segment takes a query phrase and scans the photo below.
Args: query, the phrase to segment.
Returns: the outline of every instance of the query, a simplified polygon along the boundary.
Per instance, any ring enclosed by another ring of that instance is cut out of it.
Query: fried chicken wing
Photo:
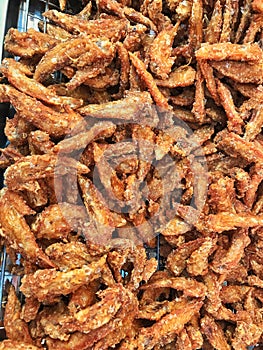
[[[63,13],[56,10],[49,10],[42,14],[47,18],[57,24],[71,33],[76,34],[82,33],[86,35],[94,34],[93,35],[109,38],[114,42],[119,40],[126,34],[128,27],[128,22],[126,19],[106,18],[101,18],[87,21],[68,14]]]
[[[55,267],[51,261],[44,253],[41,248],[37,245],[35,237],[27,223],[24,216],[34,214],[33,210],[27,206],[23,199],[20,195],[9,190],[5,190],[0,200],[0,219],[1,233],[10,245],[12,247],[22,254],[23,257],[35,264],[38,264],[42,267]]]
[[[89,169],[84,165],[77,161],[71,158],[66,158],[62,157],[60,158],[53,154],[44,154],[42,155],[34,155],[20,158],[16,163],[9,167],[5,174],[5,182],[9,189],[17,191],[17,190],[28,189],[30,181],[59,176],[66,174],[69,170],[73,172],[74,168],[76,172],[84,173],[88,173]]]
[[[33,345],[33,341],[29,331],[27,323],[21,318],[21,305],[14,288],[12,284],[9,291],[7,303],[5,308],[4,323],[5,331],[7,336],[10,340],[24,342]]]
[[[37,31],[32,28],[25,32],[21,32],[14,28],[10,28],[5,37],[5,49],[14,55],[27,58],[31,58],[35,55],[42,55],[52,48],[56,45],[58,41],[47,34],[41,33]]]
[[[51,205],[45,208],[41,213],[37,214],[35,221],[31,225],[32,230],[38,239],[45,238],[50,240],[55,239],[59,239],[66,240],[71,231],[76,231],[83,229],[88,218],[85,210],[82,206],[70,204],[65,202],[60,203]]]
[[[21,63],[14,61],[16,60],[6,58],[2,61],[1,72],[6,76],[10,83],[22,92],[27,94],[33,97],[41,100],[46,103],[51,104],[63,106],[63,105],[67,105],[74,109],[79,108],[83,104],[82,100],[69,97],[65,97],[56,95],[52,91],[36,81],[26,76],[26,75],[23,71],[23,67]]]
[[[64,136],[74,130],[75,133],[85,128],[85,122],[81,116],[69,107],[65,109],[62,108],[60,112],[58,112],[42,103],[34,98],[20,92],[15,89],[8,86],[8,95],[12,104],[20,116],[40,129],[40,130],[45,131],[51,136],[56,137],[60,137]]]
[[[33,297],[37,298],[40,302],[47,301],[51,298],[63,295],[67,295],[73,292],[82,286],[101,276],[101,272],[105,263],[106,257],[104,256],[98,260],[93,262],[88,265],[85,265],[79,268],[64,272],[65,271],[58,271],[54,269],[42,270],[38,270],[33,274],[25,275],[22,280],[21,290],[26,297]]]

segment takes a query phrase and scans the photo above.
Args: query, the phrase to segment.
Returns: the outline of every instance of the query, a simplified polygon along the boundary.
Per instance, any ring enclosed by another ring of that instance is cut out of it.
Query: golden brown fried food
[[[87,132],[80,133],[75,136],[63,140],[58,143],[54,148],[54,152],[70,153],[74,151],[84,149],[91,142],[104,137],[110,137],[114,133],[116,129],[116,125],[109,121],[103,121],[97,123],[86,131]],[[84,106],[80,112],[84,114],[86,110]],[[89,105],[89,109],[90,107],[92,105]]]
[[[246,44],[242,45],[229,43],[220,43],[216,44],[204,44],[196,53],[196,58],[200,60],[205,59],[218,61],[227,60],[227,59],[237,61],[250,61],[259,62],[262,58],[262,51],[257,44]]]
[[[64,175],[62,174],[67,174],[68,171],[76,171],[76,176],[78,172],[83,173],[89,173],[89,169],[84,165],[72,158],[65,158],[63,157],[59,158],[53,154],[44,154],[42,155],[34,155],[21,158],[6,171],[5,176],[5,182],[9,189],[14,191],[30,188],[30,182],[35,180]]]
[[[124,36],[127,31],[128,27],[128,22],[126,19],[106,18],[101,18],[87,21],[74,16],[68,14],[62,13],[56,10],[50,10],[43,13],[44,16],[53,22],[57,24],[71,33],[76,34],[94,35],[108,38],[115,42],[119,40]]]
[[[25,34],[11,28],[6,37],[6,47],[11,55],[20,56],[19,62],[10,58],[3,60],[0,90],[0,101],[11,103],[17,113],[7,121],[5,131],[10,145],[0,152],[0,166],[4,168],[7,188],[0,195],[0,233],[11,262],[10,269],[23,277],[21,291],[25,296],[20,304],[12,289],[9,294],[5,322],[10,341],[0,343],[0,347],[23,348],[46,347],[53,350],[106,350],[114,348],[125,350],[165,350],[224,349],[245,350],[262,342],[262,301],[263,194],[262,187],[263,139],[261,131],[263,112],[262,65],[263,11],[258,0],[210,0],[143,0],[139,3],[128,0],[100,0],[95,4],[89,0],[81,0],[73,9],[72,2],[60,0],[64,13],[51,9],[44,13],[48,22],[40,21],[41,34],[30,28]],[[21,253],[21,266],[16,266],[17,258]]]
[[[199,248],[205,241],[204,238],[198,238],[198,239],[191,241],[190,242],[181,244],[180,246],[169,254],[167,260],[167,267],[172,271],[175,276],[179,276],[185,268],[187,264],[187,260],[193,252]]]
[[[95,77],[93,78],[89,78],[85,80],[84,84],[94,89],[99,90],[103,90],[107,88],[112,86],[116,86],[119,82],[119,78],[120,78],[118,70],[114,70],[108,67],[106,67],[104,73],[99,74]]]
[[[200,67],[198,66],[196,77],[195,90],[195,100],[193,104],[192,113],[193,113],[196,120],[200,122],[204,122],[206,113],[205,110],[205,93],[204,78],[201,71]]]
[[[94,261],[94,257],[91,257],[88,252],[86,245],[80,242],[72,242],[68,243],[55,243],[49,246],[45,251],[47,255],[54,264],[56,266],[62,271],[72,270],[73,269],[80,268],[90,262]]]
[[[245,140],[238,135],[232,132],[230,133],[225,130],[218,133],[215,139],[217,147],[220,149],[224,149],[224,152],[231,156],[236,158],[243,159],[249,163],[255,162],[256,163],[262,163],[263,155],[263,150],[261,144],[257,142],[250,142]]]
[[[175,35],[177,34],[179,23],[177,25],[166,28],[159,32],[157,36],[152,43],[149,50],[150,63],[150,67],[151,71],[155,74],[157,78],[164,80],[168,78],[168,76],[171,71],[175,58],[171,57],[172,50],[172,46],[174,39]]]
[[[41,304],[40,303],[38,300],[33,297],[30,297],[25,299],[25,302],[22,308],[21,313],[21,319],[28,323],[36,318]]]
[[[5,331],[7,336],[10,340],[24,342],[33,345],[33,341],[29,331],[27,323],[21,319],[21,305],[16,294],[15,289],[12,284],[9,291],[7,303],[5,308],[4,323]]]
[[[200,0],[193,0],[192,5],[191,11],[191,15],[189,21],[189,45],[191,50],[194,50],[199,49],[200,45],[202,42],[203,35],[202,24],[203,12],[202,1]]]
[[[212,254],[216,247],[215,246],[217,241],[217,237],[206,237],[204,242],[201,244],[199,248],[194,251],[188,259],[187,262],[187,270],[190,275],[193,276],[203,275],[207,273],[208,269],[208,259],[210,254]]]
[[[137,300],[133,294],[126,289],[122,295],[123,300],[121,309],[117,313],[115,318],[111,320],[103,326],[86,334],[84,333],[76,332],[71,335],[68,342],[62,342],[58,340],[52,340],[50,337],[47,341],[48,346],[55,350],[63,348],[63,349],[78,350],[83,350],[93,346],[98,341],[98,349],[104,348],[104,346],[108,346],[108,342],[113,345],[115,345],[114,340],[115,338],[112,339],[112,335],[116,335],[116,339],[118,339],[122,333],[124,338],[130,332],[126,330],[125,334],[123,334],[122,329],[117,335],[114,331],[122,328],[125,323],[131,323],[136,316],[138,312],[138,304]]]
[[[63,11],[64,11],[66,6],[67,0],[59,0],[59,6],[62,12]]]
[[[207,315],[201,319],[201,323],[202,331],[206,336],[211,344],[215,349],[222,350],[230,350],[231,348],[229,344],[227,342],[225,338],[224,333],[221,327],[215,322],[213,318]]]
[[[7,58],[2,61],[2,65],[0,70],[4,76],[8,79],[9,82],[19,90],[33,97],[41,100],[49,104],[60,105],[60,106],[67,105],[74,109],[79,108],[83,103],[83,101],[69,97],[58,96],[44,86],[33,79],[29,78],[23,70],[23,65],[16,61],[12,59],[7,59]]]
[[[57,271],[54,269],[38,270],[33,274],[25,275],[22,280],[21,290],[26,297],[34,297],[41,302],[51,300],[55,297],[63,295],[67,295],[73,292],[82,286],[101,276],[101,272],[105,263],[106,258],[104,255],[102,258],[89,264],[76,269],[65,272],[63,271]]]
[[[0,103],[3,103],[10,102],[10,98],[8,96],[7,90],[5,85],[4,84],[0,84]]]
[[[229,212],[220,212],[222,213],[208,215],[205,219],[205,222],[199,221],[196,225],[201,232],[216,232],[220,233],[226,231],[233,230],[239,228],[244,228],[261,226],[263,221],[263,215],[254,215],[246,212],[237,214]]]
[[[156,344],[164,345],[168,343],[170,339],[173,339],[175,335],[181,332],[184,326],[192,317],[196,312],[198,312],[202,305],[202,301],[193,301],[187,302],[183,300],[175,304],[173,310],[167,315],[153,325],[147,328],[142,328],[139,332],[138,336],[137,343],[138,348],[147,349],[153,349]]]
[[[36,68],[34,75],[34,79],[38,81],[44,81],[49,75],[55,71],[62,69],[64,67],[73,63],[79,68],[83,67],[91,64],[99,58],[104,59],[108,56],[106,56],[107,51],[106,50],[108,44],[109,49],[113,48],[113,52],[110,51],[111,58],[114,53],[114,47],[109,41],[94,37],[90,36],[81,36],[79,37],[70,39],[66,41],[57,44],[54,48],[50,50],[44,55],[39,63]],[[103,51],[101,48],[103,46]],[[104,50],[105,45],[105,52]]]
[[[35,237],[27,223],[24,216],[34,214],[34,212],[24,201],[20,195],[9,190],[4,189],[0,201],[1,210],[0,211],[1,233],[5,238],[11,247],[12,247],[24,257],[33,263],[38,264],[43,267],[55,267],[51,261],[44,253],[41,248],[37,245]]]
[[[38,239],[44,238],[50,240],[54,239],[58,239],[67,240],[68,237],[71,231],[83,230],[85,226],[84,225],[87,219],[87,215],[85,210],[82,206],[70,204],[65,202],[60,203],[51,205],[45,208],[41,213],[37,214],[35,221],[31,225],[32,230]]]
[[[143,110],[148,109],[149,113],[146,117],[145,123],[153,124],[157,124],[156,115],[152,112],[152,100],[148,92],[135,92],[127,94],[127,96],[120,100],[107,103],[97,104],[91,104],[80,108],[79,113],[84,116],[90,116],[94,118],[103,119],[118,119],[122,120],[126,122],[132,121],[136,122],[136,121],[140,120]]]
[[[32,155],[37,154],[42,154],[51,153],[51,150],[52,152],[54,146],[54,142],[51,141],[50,138],[49,134],[45,132],[40,130],[35,130],[37,131],[32,131],[28,136],[28,144]]]
[[[122,18],[125,17],[134,22],[137,22],[149,27],[153,30],[157,30],[154,24],[150,19],[146,17],[141,13],[137,11],[133,8],[127,6],[123,6],[120,4],[115,0],[99,0],[98,3],[99,8],[106,11],[107,12],[112,12]]]
[[[222,8],[220,0],[216,0],[214,4],[214,6],[210,21],[209,21],[205,34],[205,41],[209,43],[210,44],[214,44],[219,42],[221,32],[222,20]]]
[[[27,58],[31,58],[35,55],[40,55],[45,53],[56,45],[58,41],[50,36],[44,33],[40,33],[32,28],[25,32],[21,32],[14,28],[10,28],[5,37],[5,49],[14,55]]]
[[[131,53],[130,54],[130,58],[132,62],[133,66],[134,66],[140,78],[142,79],[149,90],[154,100],[158,106],[164,108],[164,109],[168,109],[168,103],[166,99],[162,93],[161,93],[156,84],[152,76],[146,69],[144,62],[139,59],[135,54]]]
[[[65,330],[71,332],[78,331],[88,333],[93,330],[97,329],[108,323],[116,314],[122,306],[123,298],[126,292],[124,288],[120,285],[116,285],[116,287],[112,288],[108,288],[104,291],[102,291],[97,295],[101,300],[90,306],[75,313],[72,319],[67,320],[61,324]]]
[[[15,350],[13,349],[20,350],[37,350],[42,349],[44,348],[40,348],[33,345],[13,340],[5,340],[0,343],[0,349],[3,350]]]
[[[59,41],[64,41],[70,39],[72,36],[69,32],[62,28],[47,22],[46,23],[43,21],[39,21],[38,26],[41,32],[45,32],[50,36],[54,38]]]
[[[244,83],[248,84],[249,83],[262,84],[263,80],[263,71],[261,63],[255,64],[250,64],[246,62],[239,62],[227,60],[223,61],[210,61],[211,66],[222,74],[240,83]]]
[[[30,97],[25,94],[20,92],[15,89],[8,86],[8,95],[12,104],[20,116],[37,127],[41,130],[45,131],[51,136],[56,137],[60,137],[65,135],[73,130],[77,132],[85,128],[85,123],[83,119],[79,114],[74,111],[69,107],[63,108],[59,112],[45,105],[39,101],[32,97]]]
[[[160,80],[160,79],[156,80],[156,82],[158,86],[172,88],[189,86],[193,84],[195,80],[196,74],[195,70],[190,66],[184,66],[176,69],[170,73],[167,79],[164,79]]]
[[[206,288],[204,284],[193,279],[187,279],[183,277],[172,277],[168,279],[161,279],[154,282],[150,282],[147,284],[142,286],[141,289],[154,288],[171,288],[183,291],[185,296],[188,296],[200,298],[204,298],[206,292]]]

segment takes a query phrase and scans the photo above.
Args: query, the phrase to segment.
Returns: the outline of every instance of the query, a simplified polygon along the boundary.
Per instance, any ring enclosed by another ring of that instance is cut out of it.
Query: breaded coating
[[[15,350],[13,349],[20,350],[37,350],[42,349],[44,348],[40,348],[33,345],[13,340],[5,340],[0,343],[0,349],[3,350]]]
[[[53,22],[57,24],[71,33],[76,34],[82,33],[86,35],[94,35],[108,38],[115,42],[121,39],[125,34],[128,28],[128,21],[125,19],[108,18],[104,18],[92,20],[87,21],[68,14],[62,13],[56,10],[50,10],[43,13],[44,16]]]
[[[66,240],[69,235],[71,231],[76,231],[83,229],[87,219],[87,215],[85,210],[82,206],[70,204],[70,203],[63,202],[58,204],[54,204],[47,207],[40,213],[36,217],[34,221],[31,226],[32,230],[38,239],[45,238],[50,240],[55,239],[59,239]]]
[[[89,172],[89,169],[84,165],[72,158],[59,157],[53,154],[45,154],[41,155],[34,155],[21,158],[6,171],[5,176],[5,182],[9,189],[18,191],[16,190],[26,189],[29,185],[30,181],[35,180],[52,177],[59,176],[66,174],[69,170],[69,168],[72,172],[75,168],[76,174],[79,172],[84,174]]]
[[[219,43],[217,44],[204,44],[196,53],[196,58],[200,60],[201,59],[205,59],[219,61],[227,60],[227,59],[235,61],[246,61],[257,62],[262,59],[262,51],[257,44],[246,44],[242,45],[229,43]]]
[[[84,285],[100,277],[106,257],[104,256],[98,260],[93,262],[88,265],[84,265],[80,268],[79,268],[64,272],[65,271],[58,271],[54,269],[38,270],[33,274],[25,275],[22,280],[21,290],[26,297],[33,297],[37,298],[40,302],[47,301],[55,297],[63,295],[67,295],[73,292],[83,285]]]
[[[35,55],[44,54],[56,45],[58,41],[45,33],[41,33],[37,31],[32,28],[25,32],[21,32],[14,28],[10,28],[5,37],[5,49],[14,55],[27,58],[31,58]]]
[[[25,119],[37,127],[41,130],[46,131],[50,135],[54,137],[60,137],[64,136],[74,130],[75,133],[79,131],[85,127],[85,123],[83,119],[79,114],[74,111],[69,108],[71,107],[62,108],[59,112],[45,105],[36,99],[25,94],[20,92],[13,88],[11,89],[8,85],[8,95],[12,104],[21,117]]]
[[[33,97],[41,100],[49,104],[60,105],[66,105],[74,109],[81,107],[83,101],[79,99],[75,99],[70,97],[66,97],[58,96],[52,92],[52,91],[36,81],[26,76],[26,75],[23,71],[23,66],[14,60],[5,58],[2,62],[0,70],[5,77],[7,77],[8,81],[19,90]]]
[[[26,343],[33,345],[33,341],[31,336],[29,330],[27,323],[21,318],[21,305],[16,294],[15,289],[12,284],[9,291],[7,303],[5,308],[4,323],[5,330],[6,334],[9,339]]]
[[[7,241],[9,245],[18,251],[25,258],[34,263],[38,264],[42,267],[55,267],[51,261],[44,253],[41,248],[37,245],[35,237],[27,223],[24,216],[34,214],[33,210],[29,208],[20,195],[9,190],[5,190],[3,195],[0,199],[0,211],[1,233]]]

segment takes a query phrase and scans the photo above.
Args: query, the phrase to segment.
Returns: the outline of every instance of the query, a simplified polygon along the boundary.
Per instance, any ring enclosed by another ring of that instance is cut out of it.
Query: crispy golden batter
[[[72,151],[84,149],[91,142],[104,137],[109,137],[113,134],[116,129],[116,125],[108,120],[103,122],[99,122],[90,128],[86,132],[80,133],[75,136],[63,140],[58,143],[54,148],[54,152],[71,153]],[[83,110],[85,107],[80,112],[84,114]]]
[[[81,36],[79,37],[70,39],[66,41],[59,43],[52,49],[47,52],[43,57],[37,66],[34,75],[34,79],[38,81],[44,81],[49,75],[55,71],[62,69],[64,67],[73,63],[79,68],[86,66],[91,64],[99,58],[103,59],[107,58],[107,45],[109,46],[108,50],[111,58],[114,53],[114,47],[109,41],[94,37],[90,36]],[[103,47],[103,50],[100,48]]]
[[[244,83],[248,84],[249,83],[262,84],[263,80],[263,72],[262,63],[254,64],[250,64],[246,62],[238,62],[227,60],[225,61],[211,61],[210,63],[217,71],[226,76],[240,83]]]
[[[52,48],[57,44],[57,40],[48,35],[43,33],[39,33],[39,32],[31,28],[26,32],[20,32],[16,29],[10,28],[5,37],[5,49],[14,55],[27,58],[30,58],[38,54],[43,54]]]
[[[56,137],[60,137],[65,135],[73,130],[77,132],[85,127],[85,123],[80,115],[69,108],[61,108],[60,112],[56,111],[50,107],[49,107],[32,97],[30,97],[25,94],[20,92],[15,89],[8,86],[8,95],[12,104],[20,116],[37,127],[41,130],[45,131],[51,136]]]
[[[192,317],[196,312],[198,312],[202,305],[202,301],[193,301],[187,303],[183,300],[174,305],[174,309],[167,315],[150,327],[141,329],[138,336],[138,347],[144,349],[153,349],[156,344],[164,345],[170,341],[166,340],[172,338],[177,334],[181,332],[184,326]]]
[[[36,350],[43,349],[30,344],[27,344],[22,342],[10,340],[5,340],[0,343],[0,349],[3,350],[15,350],[13,349],[20,350]]]
[[[5,330],[6,334],[9,339],[26,343],[33,345],[33,341],[29,332],[28,326],[26,322],[21,319],[21,306],[17,296],[16,295],[15,289],[12,284],[9,291],[7,303],[5,308],[4,323]]]
[[[139,59],[135,54],[131,53],[130,54],[130,58],[132,62],[132,63],[136,70],[140,78],[142,79],[149,90],[153,98],[157,105],[165,109],[168,109],[168,103],[166,99],[160,91],[157,86],[152,76],[146,69],[144,62]]]
[[[132,293],[126,290],[122,294],[122,306],[118,312],[117,311],[116,317],[98,329],[90,332],[86,334],[84,333],[76,332],[71,335],[68,342],[63,342],[56,340],[48,339],[47,343],[52,349],[57,350],[62,349],[79,350],[83,350],[93,346],[97,342],[101,339],[102,341],[98,343],[98,350],[105,346],[108,346],[108,342],[113,345],[115,345],[114,340],[111,335],[115,335],[117,339],[123,333],[122,331],[117,334],[116,335],[114,331],[122,328],[125,323],[131,322],[138,312],[138,303],[136,299]],[[123,334],[123,338],[130,333],[126,330],[125,334]]]
[[[224,333],[221,327],[215,322],[213,318],[207,315],[205,317],[201,319],[201,325],[203,333],[204,333],[213,347],[220,350],[230,350],[231,348],[229,344],[227,342],[225,338]]]
[[[53,22],[70,32],[76,34],[82,33],[86,35],[94,35],[109,38],[114,42],[120,40],[125,34],[128,28],[128,21],[125,19],[108,18],[104,18],[92,20],[87,21],[74,16],[63,13],[56,10],[50,10],[43,13],[44,16]]]
[[[186,66],[184,67],[180,67],[176,69],[169,74],[168,79],[159,80],[155,80],[158,86],[172,88],[189,86],[193,84],[195,80],[196,74],[195,70],[190,66]]]
[[[42,154],[49,153],[53,150],[54,144],[55,143],[50,140],[50,138],[49,134],[41,130],[31,131],[28,137],[28,141],[29,147],[30,150],[32,155],[37,154]]]
[[[36,216],[36,220],[31,225],[32,230],[38,239],[45,238],[50,240],[55,239],[60,239],[65,240],[69,235],[71,231],[75,231],[83,229],[85,222],[87,218],[86,212],[84,208],[80,206],[62,202],[58,204],[54,204],[47,207],[40,213]]]
[[[33,274],[25,275],[22,280],[21,290],[26,297],[33,297],[37,298],[41,302],[51,299],[58,296],[70,294],[76,290],[80,287],[100,277],[106,257],[104,256],[97,261],[93,262],[88,265],[85,265],[80,268],[74,269],[66,272],[60,271],[56,271],[55,269],[43,270],[38,270]]]
[[[191,12],[191,16],[189,22],[189,45],[191,50],[194,50],[199,49],[201,43],[203,38],[202,22],[203,14],[202,0],[193,0],[192,5]]]
[[[59,41],[64,41],[70,39],[72,36],[69,32],[64,29],[50,23],[45,22],[43,21],[39,21],[38,26],[41,32],[45,32],[50,36],[54,38]]]
[[[196,53],[196,58],[200,60],[205,59],[218,61],[227,60],[227,59],[237,61],[252,61],[259,62],[262,58],[262,51],[257,44],[246,44],[242,45],[229,43],[220,43],[216,44],[208,45],[210,44],[204,44]]]
[[[215,140],[218,148],[220,149],[224,149],[224,152],[236,158],[242,158],[249,163],[255,162],[256,163],[262,163],[263,155],[263,150],[261,144],[256,142],[250,142],[245,140],[238,135],[232,132],[230,133],[225,130],[219,133],[218,133]]]
[[[90,116],[94,118],[103,119],[119,119],[125,121],[132,121],[136,122],[141,118],[142,110],[148,108],[149,111],[151,111],[152,100],[148,92],[134,92],[128,94],[128,96],[120,100],[107,103],[97,104],[90,104],[79,109],[79,113],[84,116]],[[149,116],[148,114],[149,123],[151,123],[151,119],[153,112]],[[152,122],[156,122],[153,119]]]
[[[89,255],[86,245],[80,242],[71,242],[69,243],[56,243],[49,246],[45,251],[47,255],[54,264],[56,266],[62,271],[72,270],[73,269],[80,268],[90,262],[94,261],[94,258]]]
[[[183,277],[175,277],[173,278],[165,279],[161,279],[142,286],[141,288],[143,289],[152,288],[160,288],[158,287],[167,288],[171,288],[183,291],[185,296],[189,296],[193,297],[202,298],[204,297],[206,292],[206,288],[204,284],[193,279],[187,279]]]
[[[146,350],[243,349],[260,347],[262,342],[263,264],[263,147],[262,125],[263,81],[262,59],[263,15],[261,0],[143,0],[139,2],[128,0],[79,0],[74,7],[72,1],[60,0],[61,12],[53,9],[44,13],[46,20],[39,23],[40,33],[30,28],[25,34],[10,28],[5,43],[8,54],[17,57],[4,59],[1,67],[0,102],[10,103],[9,115],[15,108],[16,113],[7,120],[5,130],[9,145],[0,151],[0,167],[5,170],[5,187],[0,194],[0,247],[4,244],[9,255],[7,270],[22,277],[21,305],[11,286],[5,310],[5,327],[9,341],[0,342],[0,348],[69,350]],[[18,277],[11,280],[17,287]]]
[[[59,4],[61,11],[64,11],[66,6],[67,0],[59,0]]]
[[[58,96],[48,89],[43,85],[25,75],[27,74],[23,72],[23,66],[14,60],[5,58],[2,62],[1,71],[4,76],[6,76],[10,83],[14,86],[19,90],[33,97],[41,100],[49,104],[60,105],[67,105],[74,109],[80,107],[83,103],[83,101],[69,97],[62,97]]]
[[[203,275],[207,273],[208,269],[208,259],[210,254],[214,251],[217,240],[217,237],[214,238],[210,237],[206,237],[204,242],[202,243],[198,249],[193,252],[187,261],[187,270],[190,275],[194,276]]]
[[[22,308],[21,313],[21,319],[28,323],[29,322],[35,319],[39,310],[40,306],[41,305],[39,301],[33,297],[30,297],[25,299],[25,302]]]
[[[179,23],[177,25],[166,28],[161,31],[154,40],[151,45],[149,50],[150,64],[150,68],[153,73],[159,78],[163,80],[166,79],[171,71],[172,66],[174,62],[175,58],[171,57],[173,41],[178,29]]]
[[[116,287],[112,288],[107,288],[106,290],[99,293],[99,297],[101,300],[94,304],[90,306],[75,313],[73,318],[69,320],[62,323],[64,330],[71,332],[78,331],[88,333],[93,330],[97,329],[108,323],[116,314],[122,306],[123,298],[123,294],[125,295],[126,292],[121,285],[117,285]]]
[[[0,200],[0,205],[1,209],[0,211],[1,233],[5,238],[11,247],[13,247],[16,251],[21,253],[23,257],[34,263],[38,264],[43,267],[54,267],[53,263],[50,260],[43,252],[41,248],[37,245],[34,234],[33,234],[24,217],[26,215],[31,215],[35,212],[26,204],[21,196],[9,190],[5,190]]]
[[[126,219],[116,212],[110,211],[98,190],[92,183],[89,179],[84,179],[83,177],[79,177],[79,184],[81,188],[83,195],[85,204],[88,212],[93,217],[97,224],[101,225],[106,227],[106,229],[110,227],[123,227],[126,223]]]
[[[211,18],[207,27],[205,35],[205,40],[210,44],[214,44],[219,42],[220,34],[221,34],[222,18],[222,8],[220,0],[216,0],[214,6]]]
[[[34,155],[25,157],[21,157],[16,163],[9,167],[5,174],[5,182],[9,189],[14,190],[18,190],[30,188],[30,182],[33,180],[37,180],[56,176],[60,176],[67,173],[69,170],[79,172],[84,174],[89,172],[89,169],[84,165],[72,158],[68,158],[64,157],[59,158],[53,154],[44,154],[42,155]]]
[[[99,0],[98,3],[99,8],[106,11],[107,12],[112,12],[119,16],[120,17],[126,17],[130,20],[134,22],[137,22],[149,27],[153,30],[157,30],[154,24],[150,19],[146,17],[141,13],[130,7],[121,5],[115,0]]]

